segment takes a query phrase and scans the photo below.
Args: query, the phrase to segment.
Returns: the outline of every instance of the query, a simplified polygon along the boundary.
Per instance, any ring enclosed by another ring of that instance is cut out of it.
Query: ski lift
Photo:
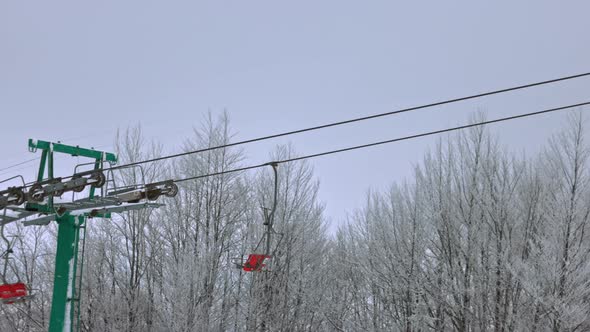
[[[104,192],[104,186],[108,181],[107,176],[104,172],[103,167],[105,161],[101,159],[92,162],[77,164],[74,168],[74,174],[72,177],[72,181],[78,181],[78,185],[74,187],[72,191],[73,193],[72,200],[76,199],[75,198],[75,194],[84,191],[87,185],[89,185],[95,189],[100,189],[102,195]],[[87,168],[87,166],[92,166],[92,169],[80,170],[82,167]],[[81,184],[84,180],[80,180],[87,176],[85,183]],[[111,168],[112,164],[110,161],[106,161]]]
[[[10,205],[17,206],[22,205],[26,200],[26,194],[24,190],[25,185],[24,178],[19,175],[4,180],[0,182],[1,183],[7,182],[14,179],[20,179],[23,185],[19,187],[14,186],[0,192],[0,209],[4,209],[6,207]]]
[[[264,208],[264,224],[266,227],[265,233],[258,243],[254,250],[254,253],[249,254],[245,262],[244,263],[242,257],[236,260],[235,261],[236,267],[240,268],[244,271],[249,272],[257,272],[266,271],[264,261],[273,257],[281,242],[283,237],[283,233],[277,233],[273,227],[275,213],[277,204],[278,186],[278,177],[277,168],[278,164],[273,162],[268,164],[273,167],[274,177],[274,196],[272,209],[268,209]],[[281,236],[271,255],[271,248],[272,236],[276,234]],[[264,253],[258,253],[261,245],[264,240]]]
[[[168,180],[146,184],[143,167],[139,165],[132,165],[123,167],[117,168],[117,170],[130,169],[137,169],[140,177],[140,182],[129,185],[121,186],[117,186],[113,170],[108,170],[106,179],[107,187],[107,196],[111,197],[115,197],[122,202],[131,203],[137,203],[143,200],[154,201],[163,195],[167,197],[174,197],[178,192],[178,187],[173,180]]]
[[[41,202],[48,196],[61,196],[66,192],[72,191],[75,192],[82,192],[86,186],[90,186],[94,188],[102,187],[106,181],[104,173],[100,170],[93,170],[76,173],[72,176],[71,180],[63,182],[61,177],[49,179],[43,181],[37,182],[30,187],[28,194],[28,201]]]
[[[4,233],[4,223],[0,227],[0,235],[6,243],[7,247],[6,251],[1,255],[4,260],[4,264],[2,276],[2,284],[0,284],[0,303],[7,304],[11,304],[24,301],[33,297],[33,295],[30,295],[26,285],[18,280],[16,283],[8,283],[6,279],[7,271],[9,264],[10,254],[14,253],[13,252],[12,247],[12,243],[7,239]]]
[[[242,269],[247,272],[260,271],[262,271],[262,268],[266,266],[266,264],[264,264],[264,260],[268,258],[271,258],[271,256],[263,254],[249,254],[247,261],[242,265]]]
[[[11,304],[19,302],[24,301],[29,298],[28,292],[27,288],[25,284],[21,282],[18,282],[13,284],[4,284],[0,285],[0,302],[4,304]]]
[[[119,186],[117,183],[116,177],[113,169],[107,169],[106,190],[106,196],[115,197],[122,202],[133,203],[138,203],[142,199],[141,188],[145,187],[145,175],[143,167],[140,165],[130,165],[126,166],[117,167],[116,170],[121,173],[124,170],[130,170],[135,173],[138,174],[139,180],[132,184]]]
[[[248,254],[245,262],[243,256],[233,259],[233,262],[237,268],[241,269],[246,272],[264,272],[269,271],[265,268],[266,266],[265,261],[274,257],[282,241],[284,234],[276,232],[271,227],[271,233],[266,232],[260,240],[255,248],[252,253]],[[270,249],[271,244],[270,241],[265,241],[270,235],[271,239],[273,235],[280,235],[279,240],[272,251]],[[264,253],[261,253],[261,246],[264,241],[265,245]]]
[[[171,180],[164,181],[153,183],[146,185],[145,190],[145,197],[149,200],[156,200],[163,195],[167,197],[175,197],[178,192],[178,186]]]

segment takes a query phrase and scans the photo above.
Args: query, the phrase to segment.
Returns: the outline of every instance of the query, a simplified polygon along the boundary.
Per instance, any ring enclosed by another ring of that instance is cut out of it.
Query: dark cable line
[[[505,117],[464,125],[407,136],[381,141],[338,149],[286,159],[268,162],[260,164],[247,166],[235,169],[189,177],[188,178],[169,180],[176,183],[205,178],[220,175],[238,172],[274,165],[308,159],[360,149],[418,138],[428,136],[470,128],[528,117],[565,110],[577,107],[590,105],[590,101],[580,103],[548,109]]]
[[[29,166],[25,166],[10,170],[0,173],[0,176],[3,176],[7,174],[18,174],[17,172],[27,169],[28,169],[35,167],[39,167],[36,165],[27,165]],[[3,177],[2,179],[4,179]]]
[[[569,80],[583,77],[590,76],[590,72],[578,74],[522,85],[481,93],[458,98],[450,99],[388,112],[371,115],[342,121],[325,124],[301,129],[274,134],[251,139],[244,140],[226,144],[197,150],[184,152],[130,163],[122,165],[113,166],[107,169],[112,170],[147,163],[199,153],[240,145],[271,139],[286,136],[307,132],[358,122],[393,115],[454,103],[508,92]]]
[[[137,165],[194,154],[235,146],[291,135],[328,128],[362,121],[414,111],[468,100],[534,87],[583,77],[590,76],[590,72],[586,72],[578,74],[516,86],[452,99],[406,108],[388,112],[371,115],[332,123],[269,135],[240,141],[217,146],[174,154],[136,162],[104,168],[104,170],[114,170]],[[61,177],[62,180],[73,178],[73,175],[69,176]],[[28,182],[24,187],[28,187],[37,182]]]
[[[323,156],[360,149],[391,143],[402,141],[454,131],[495,123],[539,115],[547,113],[555,112],[582,106],[590,105],[590,101],[581,103],[522,114],[485,121],[438,130],[387,140],[360,145],[334,150],[292,158],[264,163],[263,164],[253,165],[235,169],[185,178],[183,179],[174,180],[174,182],[181,182],[203,178],[237,172],[268,166],[274,163],[279,164],[291,162]]]
[[[0,171],[8,170],[9,169],[25,164],[39,159],[39,157],[36,157],[34,158],[20,162],[21,163],[14,164],[0,169]]]

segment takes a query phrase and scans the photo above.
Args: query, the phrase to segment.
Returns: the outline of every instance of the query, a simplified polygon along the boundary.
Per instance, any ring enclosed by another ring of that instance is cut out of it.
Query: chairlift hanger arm
[[[268,164],[273,168],[274,181],[273,202],[272,208],[270,212],[266,218],[264,225],[266,225],[266,232],[265,237],[266,235],[265,255],[268,256],[270,255],[271,237],[272,237],[273,229],[274,215],[276,210],[278,193],[278,170],[277,172],[278,163],[274,162]]]
[[[277,207],[278,189],[278,170],[277,172],[278,163],[272,162],[267,164],[272,167],[274,178],[274,187],[272,208],[268,214],[267,209],[263,208],[264,223],[263,223],[266,228],[265,233],[258,243],[253,253],[249,254],[245,263],[236,265],[246,272],[261,272],[266,265],[264,261],[269,258],[272,258],[270,249],[272,240],[272,234],[280,234],[282,239],[282,234],[275,232],[273,228],[274,215]],[[263,254],[257,253],[260,246],[263,241],[265,242]],[[280,245],[280,239],[276,246]],[[276,247],[272,254],[276,253]]]

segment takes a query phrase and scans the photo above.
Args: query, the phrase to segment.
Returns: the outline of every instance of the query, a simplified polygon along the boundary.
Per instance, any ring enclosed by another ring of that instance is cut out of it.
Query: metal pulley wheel
[[[83,191],[85,187],[85,184],[83,184],[72,188],[73,191],[78,193]],[[72,178],[72,180],[76,180],[82,178],[82,176],[80,175],[74,175]]]
[[[24,191],[20,188],[13,188],[9,189],[9,195],[14,196],[12,204],[16,205],[20,205],[24,203],[26,200],[26,195]]]
[[[178,191],[178,186],[174,183],[173,182],[165,184],[164,189],[166,190],[165,192],[165,196],[170,197],[174,197],[177,195]]]
[[[146,188],[146,198],[151,201],[154,201],[158,199],[161,194],[162,193],[160,189],[156,188]]]
[[[45,195],[42,184],[38,183],[34,183],[29,190],[28,195],[30,201],[38,202],[42,202],[44,200],[45,196]]]
[[[94,188],[98,188],[103,186],[106,182],[106,178],[103,172],[101,171],[96,171],[94,172],[93,172],[90,178],[90,180],[95,180],[95,182],[91,183],[91,186]]]

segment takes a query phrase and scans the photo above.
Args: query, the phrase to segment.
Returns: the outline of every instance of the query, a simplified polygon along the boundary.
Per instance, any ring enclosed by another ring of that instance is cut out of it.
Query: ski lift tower
[[[74,216],[66,210],[59,214],[54,205],[53,195],[50,195],[45,203],[27,203],[25,209],[29,211],[34,210],[48,214],[47,219],[54,219],[58,224],[57,247],[55,259],[54,282],[50,320],[49,331],[71,331],[73,327],[74,313],[74,301],[79,302],[79,294],[75,294],[76,274],[83,271],[75,271],[78,264],[78,254],[80,234],[80,229],[85,226],[85,215]],[[117,163],[117,158],[114,154],[95,150],[42,141],[37,141],[29,139],[29,151],[35,153],[38,149],[42,150],[37,179],[37,183],[43,183],[46,164],[47,168],[48,183],[54,182],[54,153],[63,153],[72,156],[86,157],[94,159],[94,170],[100,170],[104,162]],[[96,186],[91,186],[88,195],[88,200],[93,201]],[[44,223],[51,220],[40,220]]]
[[[149,184],[139,184],[116,189],[114,176],[106,176],[102,169],[105,163],[112,167],[118,161],[115,154],[81,147],[30,139],[28,143],[30,153],[42,150],[37,181],[28,190],[24,206],[22,200],[0,200],[0,209],[11,210],[11,215],[0,215],[0,224],[4,225],[12,222],[22,220],[25,226],[43,226],[55,221],[58,227],[53,294],[49,327],[50,332],[70,332],[79,330],[80,314],[80,296],[84,255],[86,222],[88,218],[110,218],[112,213],[149,208],[158,208],[164,204],[149,202],[157,199],[162,195],[174,197],[179,189],[171,180]],[[74,174],[71,178],[54,178],[54,156],[55,152],[73,156],[91,158],[92,162],[76,166]],[[67,201],[54,199],[72,191],[72,199]],[[18,188],[11,188],[12,192],[24,192],[25,186]],[[109,192],[108,187],[112,181],[115,190]],[[82,255],[79,261],[80,242],[82,245]],[[78,171],[82,167],[90,168],[90,170]],[[140,168],[143,178],[143,169],[139,166],[133,166]],[[100,189],[100,195],[96,194],[96,189]],[[82,198],[78,197],[73,193],[78,193]],[[47,168],[47,177],[44,176]]]

